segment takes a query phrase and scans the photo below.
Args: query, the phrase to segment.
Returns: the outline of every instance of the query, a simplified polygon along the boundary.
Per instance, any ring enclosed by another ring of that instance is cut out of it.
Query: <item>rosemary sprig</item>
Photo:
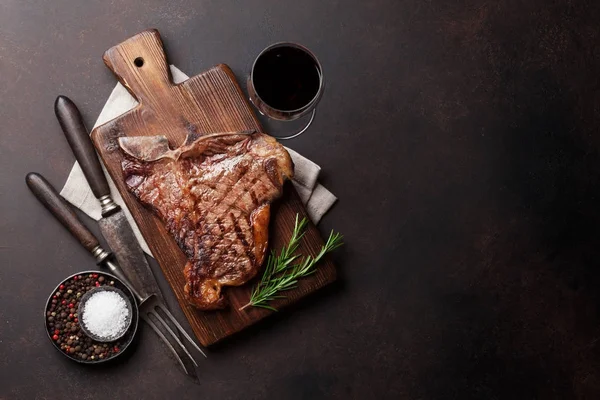
[[[282,250],[278,256],[273,250],[268,257],[266,267],[261,279],[252,291],[250,301],[239,310],[242,310],[250,306],[261,307],[274,311],[278,311],[273,307],[267,304],[274,299],[286,297],[279,293],[285,291],[295,288],[299,278],[305,277],[315,272],[314,266],[328,253],[338,248],[343,245],[343,236],[338,233],[331,232],[327,241],[318,254],[313,257],[309,255],[299,262],[294,263],[301,256],[294,254],[299,246],[300,241],[305,232],[308,221],[304,217],[300,222],[297,214],[291,240]]]

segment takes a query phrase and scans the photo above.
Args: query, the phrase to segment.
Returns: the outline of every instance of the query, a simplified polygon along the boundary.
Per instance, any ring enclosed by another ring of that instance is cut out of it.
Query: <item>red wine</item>
[[[317,63],[311,55],[299,48],[286,46],[288,47],[275,47],[262,54],[256,61],[253,72],[254,87],[258,96],[268,105],[273,108],[284,111],[290,111],[299,109],[310,103],[318,93],[320,86],[321,72]]]

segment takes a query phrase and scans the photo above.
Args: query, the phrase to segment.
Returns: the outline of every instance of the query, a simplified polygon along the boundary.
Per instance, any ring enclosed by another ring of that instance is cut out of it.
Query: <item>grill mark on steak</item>
[[[269,204],[281,195],[283,182],[293,176],[293,165],[286,150],[271,137],[263,134],[251,134],[230,133],[226,134],[190,135],[181,147],[171,151],[165,137],[121,138],[118,143],[127,156],[122,164],[125,183],[138,200],[152,209],[161,220],[189,260],[184,269],[186,281],[185,291],[188,302],[201,309],[222,308],[226,303],[222,291],[222,286],[235,286],[243,284],[256,275],[263,260],[268,238]]]
[[[232,213],[230,213],[230,218],[232,219],[237,238],[246,248],[250,245],[249,244],[244,235],[244,233],[239,225],[238,221],[237,221]]]
[[[238,194],[236,198],[227,202],[229,206],[242,212],[246,212],[245,210],[241,210],[236,206],[243,196],[248,193],[249,190],[253,190],[255,185],[258,183],[258,179],[253,179],[250,183],[244,186],[242,186],[242,192]],[[248,188],[248,185],[250,185],[250,188]],[[227,199],[223,199],[224,202]],[[234,191],[231,192],[234,193]]]
[[[230,247],[232,241],[228,239],[225,235],[221,235],[216,242],[220,245],[215,252],[214,249],[211,255],[211,259],[218,259],[225,254],[226,254]],[[222,232],[230,232],[232,228],[228,228],[219,218],[220,224],[220,228]]]
[[[278,174],[277,168],[277,164],[276,160],[272,159],[268,159],[264,161],[264,167],[267,175],[270,180],[273,184],[273,185],[277,187],[281,187],[282,182],[280,180]]]

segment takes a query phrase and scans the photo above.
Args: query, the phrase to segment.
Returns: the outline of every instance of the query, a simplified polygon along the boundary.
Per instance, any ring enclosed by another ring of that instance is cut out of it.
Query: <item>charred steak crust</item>
[[[285,148],[270,136],[259,133],[221,133],[201,136],[189,135],[181,147],[171,150],[164,136],[119,138],[119,145],[125,156],[122,166],[124,180],[127,187],[141,203],[150,208],[162,221],[188,259],[184,272],[186,283],[184,290],[189,303],[200,309],[207,310],[223,308],[227,304],[222,292],[222,286],[239,286],[254,277],[260,268],[267,250],[270,203],[281,195],[284,182],[293,176],[293,163]]]

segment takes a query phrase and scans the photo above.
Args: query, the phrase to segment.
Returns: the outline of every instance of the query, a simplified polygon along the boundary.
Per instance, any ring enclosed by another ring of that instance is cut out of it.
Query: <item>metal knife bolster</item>
[[[143,299],[151,295],[156,295],[159,299],[163,300],[161,292],[156,280],[146,260],[145,255],[139,244],[123,211],[119,211],[101,219],[98,223],[102,233],[109,247],[113,252],[121,268],[138,291]]]
[[[101,205],[101,214],[103,217],[107,217],[114,213],[118,212],[122,208],[117,204],[115,203],[110,195],[104,195],[97,199],[100,201]]]

